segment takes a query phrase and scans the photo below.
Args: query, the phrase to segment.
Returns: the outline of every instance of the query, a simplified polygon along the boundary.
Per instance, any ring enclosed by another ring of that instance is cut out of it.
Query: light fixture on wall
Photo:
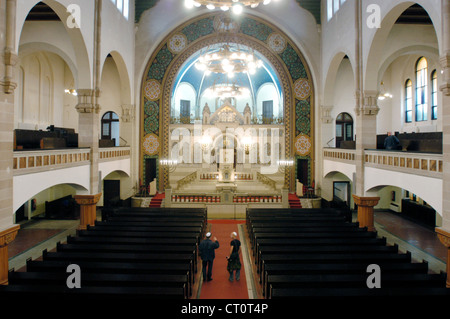
[[[77,96],[77,91],[74,89],[65,89],[65,93],[68,94],[70,94],[74,96]]]
[[[257,8],[261,3],[264,5],[271,3],[271,0],[185,0],[185,7],[189,8],[205,6],[209,9],[212,10],[219,8],[224,11],[231,11],[235,14],[241,14],[244,7]],[[280,0],[273,0],[278,1]]]
[[[386,92],[384,86],[384,82],[381,82],[380,91],[380,93],[378,97],[379,100],[385,100],[387,98],[391,98],[394,96],[388,92]]]

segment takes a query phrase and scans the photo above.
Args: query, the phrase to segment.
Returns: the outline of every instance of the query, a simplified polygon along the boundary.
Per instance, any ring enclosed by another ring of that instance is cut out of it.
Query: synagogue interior
[[[450,121],[450,0],[111,0],[0,0],[0,174],[0,295],[16,298],[39,295],[120,298],[181,299],[265,299],[394,296],[449,298],[450,294]],[[217,241],[212,281],[205,279],[200,243],[204,240]],[[239,260],[240,277],[230,278],[230,235],[240,241]],[[68,266],[75,264],[73,281],[69,283]],[[81,273],[81,287],[77,285],[77,270]]]

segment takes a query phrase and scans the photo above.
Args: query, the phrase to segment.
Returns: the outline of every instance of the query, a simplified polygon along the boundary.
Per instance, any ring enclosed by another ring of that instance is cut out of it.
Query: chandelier
[[[195,66],[198,70],[205,71],[206,75],[207,75],[213,72],[218,73],[227,74],[229,78],[233,78],[236,73],[246,72],[253,75],[259,67],[260,68],[263,64],[262,60],[255,58],[253,52],[248,53],[241,51],[232,51],[229,44],[225,44],[216,52],[208,53],[201,56],[196,63]]]
[[[250,95],[250,91],[248,88],[239,86],[235,83],[234,83],[230,85],[229,84],[219,85],[214,85],[210,87],[205,90],[205,95],[208,97],[218,97],[222,99],[234,97],[235,98],[242,98],[249,97]]]
[[[205,5],[207,9],[214,10],[215,8],[219,8],[224,11],[228,11],[232,8],[233,13],[238,14],[242,13],[244,6],[248,6],[252,8],[256,8],[261,2],[264,5],[270,4],[271,0],[185,0],[185,6],[188,8],[199,7]]]

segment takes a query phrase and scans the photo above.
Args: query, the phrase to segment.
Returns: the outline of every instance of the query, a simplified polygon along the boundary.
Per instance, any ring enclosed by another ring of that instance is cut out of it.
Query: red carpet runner
[[[301,202],[296,194],[290,193],[288,196],[288,200],[289,202],[290,208],[302,208]]]
[[[163,201],[165,197],[165,193],[157,193],[151,200],[149,207],[161,207],[162,199]]]
[[[229,256],[231,238],[230,235],[234,230],[238,235],[237,239],[243,242],[239,235],[238,229],[237,225],[245,223],[245,221],[227,220],[209,220],[211,227],[212,238],[215,236],[219,242],[220,246],[215,252],[215,258],[213,266],[212,276],[213,280],[208,282],[203,282],[201,288],[200,299],[249,299],[248,293],[243,258],[242,250],[240,255],[241,265],[240,280],[231,282],[229,280],[229,274],[227,270],[227,261],[226,256]]]

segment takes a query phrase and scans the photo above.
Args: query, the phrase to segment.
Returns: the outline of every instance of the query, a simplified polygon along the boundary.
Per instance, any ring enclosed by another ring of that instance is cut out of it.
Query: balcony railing
[[[441,154],[407,152],[385,151],[369,150],[365,150],[364,161],[366,166],[382,168],[407,173],[432,177],[442,178],[443,166],[443,155]]]
[[[110,147],[106,148],[99,148],[99,161],[102,162],[117,160],[128,158],[130,158],[131,154],[131,148],[129,147]]]
[[[443,168],[443,154],[411,152],[392,151],[378,150],[364,150],[364,165],[367,167],[372,167],[406,173],[438,178],[442,178]],[[324,148],[323,153],[323,159],[328,160],[356,164],[355,150],[351,149],[346,149]]]
[[[41,172],[55,169],[59,169],[90,164],[90,148],[74,148],[72,149],[50,149],[35,151],[15,151],[13,157],[13,174],[18,175]]]
[[[324,159],[332,160],[333,161],[350,162],[354,162],[356,157],[355,156],[355,150],[353,149],[345,149],[329,148],[325,148],[323,151]]]
[[[90,165],[91,148],[71,148],[69,149],[50,149],[31,151],[15,151],[13,158],[13,169],[14,175],[18,175],[34,173],[57,169],[86,165]],[[130,147],[112,147],[108,148],[99,148],[99,162],[113,161],[128,158],[130,158],[131,152]]]

